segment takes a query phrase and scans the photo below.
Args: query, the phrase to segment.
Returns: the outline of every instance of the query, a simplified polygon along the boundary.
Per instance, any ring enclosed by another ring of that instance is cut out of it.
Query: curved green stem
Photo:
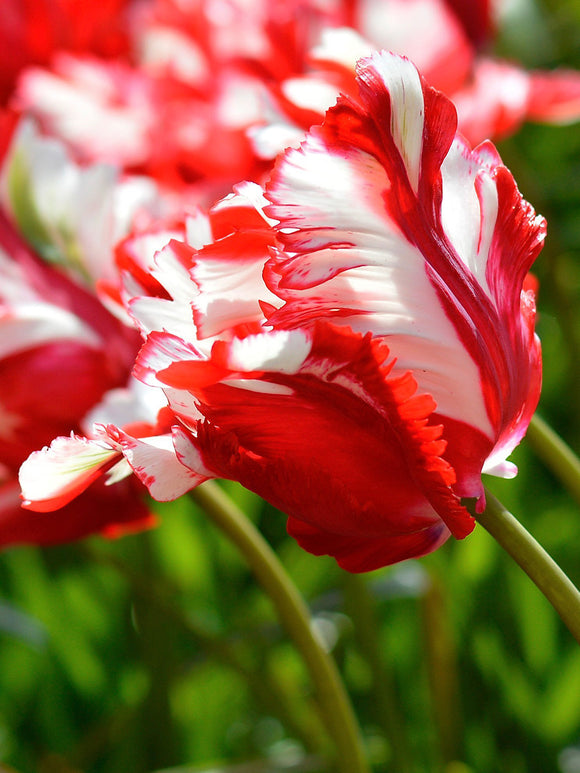
[[[548,468],[556,475],[580,506],[580,460],[572,450],[542,418],[535,414],[532,419],[526,435],[527,442]]]
[[[483,513],[474,515],[477,520],[515,560],[531,579],[552,605],[575,638],[580,644],[580,592],[549,555],[508,510],[492,495],[486,490],[487,505]]]
[[[335,664],[313,632],[308,608],[274,552],[251,522],[216,483],[209,481],[193,490],[192,496],[242,553],[256,577],[274,604],[280,619],[304,660],[317,691],[324,719],[336,747],[337,767],[344,773],[371,773],[363,748],[361,734],[347,694]]]

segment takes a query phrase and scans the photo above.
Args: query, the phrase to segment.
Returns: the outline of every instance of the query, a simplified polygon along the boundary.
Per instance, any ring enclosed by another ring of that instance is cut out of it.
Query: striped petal
[[[450,101],[426,85],[409,61],[384,52],[358,64],[359,99],[343,99],[327,113],[323,127],[313,129],[299,149],[290,149],[279,159],[266,191],[272,204],[265,213],[278,220],[279,239],[284,246],[269,262],[264,276],[269,287],[286,302],[268,318],[275,327],[305,326],[325,316],[386,339],[397,360],[396,369],[412,372],[421,392],[431,394],[437,405],[437,415],[450,425],[448,456],[458,468],[457,492],[462,496],[482,496],[480,473],[486,458],[504,434],[519,438],[538,397],[539,351],[526,301],[520,300],[524,276],[542,246],[545,224],[522,199],[511,176],[490,144],[473,150],[455,138],[456,116]],[[466,459],[466,444],[479,450]],[[522,409],[526,419],[518,424]]]
[[[128,463],[139,479],[148,489],[151,495],[158,501],[170,501],[176,499],[208,478],[196,473],[182,464],[177,457],[171,435],[161,435],[145,438],[136,438],[110,425],[107,429],[109,435],[116,438]]]

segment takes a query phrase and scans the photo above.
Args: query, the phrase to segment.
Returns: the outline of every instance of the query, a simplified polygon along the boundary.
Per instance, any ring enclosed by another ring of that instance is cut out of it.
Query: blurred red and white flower
[[[460,3],[451,0],[360,0],[353,7],[347,23],[326,26],[304,60],[302,72],[297,71],[272,86],[270,91],[275,107],[268,120],[252,129],[255,150],[262,158],[270,158],[290,144],[297,144],[310,125],[318,123],[339,92],[348,93],[355,91],[355,63],[360,58],[381,49],[404,55],[413,61],[430,84],[452,98],[458,111],[459,130],[473,145],[488,139],[498,140],[513,134],[527,121],[562,124],[580,120],[580,73],[569,69],[527,71],[517,63],[501,60],[479,52],[479,46],[491,36],[494,24],[493,4],[489,2]]]
[[[299,147],[281,155],[264,192],[249,183],[214,208],[193,242],[173,241],[155,256],[149,284],[127,262],[126,303],[146,339],[133,372],[148,388],[162,390],[168,400],[174,456],[191,478],[174,477],[113,424],[98,432],[109,453],[96,462],[84,454],[85,440],[60,440],[29,458],[20,471],[26,508],[43,510],[86,487],[95,471],[126,459],[154,496],[172,497],[212,476],[233,479],[256,492],[288,515],[288,530],[309,552],[333,555],[347,570],[364,571],[430,552],[452,535],[464,538],[475,525],[460,499],[476,497],[478,509],[484,506],[482,471],[509,477],[516,471],[506,459],[524,434],[539,397],[541,374],[540,346],[534,331],[534,297],[524,286],[526,274],[544,242],[545,223],[522,198],[513,179],[490,143],[472,150],[456,132],[456,113],[450,101],[425,83],[413,63],[391,54],[376,54],[358,64],[357,94],[341,98]],[[62,466],[63,492],[52,474]]]
[[[128,177],[106,163],[83,167],[75,164],[60,141],[40,136],[32,122],[22,121],[2,143],[7,146],[0,175],[0,523],[0,546],[18,543],[49,544],[72,540],[98,531],[113,536],[149,526],[154,522],[146,504],[146,491],[134,477],[124,481],[116,468],[113,488],[101,480],[85,495],[61,510],[58,518],[49,520],[21,510],[17,474],[20,465],[33,450],[51,441],[57,435],[90,432],[93,421],[99,421],[114,399],[125,411],[114,411],[120,426],[144,434],[155,432],[160,397],[148,392],[154,404],[144,413],[144,402],[127,389],[140,337],[124,310],[116,319],[104,306],[96,292],[111,306],[120,285],[114,266],[114,244],[142,219],[148,224],[162,206],[154,183],[149,179]],[[125,464],[125,479],[132,470]]]
[[[490,40],[494,17],[490,1],[460,3],[455,0],[330,0],[148,0],[130,3],[111,0],[97,17],[109,15],[114,28],[124,27],[124,43],[113,60],[96,42],[75,45],[55,37],[51,57],[31,58],[29,67],[23,66],[9,106],[36,117],[43,130],[64,140],[82,162],[108,161],[131,173],[149,175],[167,188],[179,191],[194,185],[198,199],[208,205],[244,178],[261,183],[273,157],[288,145],[297,143],[312,124],[318,123],[340,93],[355,92],[355,60],[380,48],[410,57],[430,83],[457,101],[460,131],[473,143],[514,133],[525,120],[564,123],[580,119],[580,75],[572,70],[528,72],[517,64],[481,55],[479,47]],[[63,0],[42,0],[54,14],[63,13]],[[67,9],[78,33],[81,40],[81,17]]]
[[[101,57],[112,58],[128,53],[129,48],[129,25],[131,0],[102,0],[92,3],[80,3],[69,0],[3,0],[0,28],[0,102],[10,98],[19,72],[31,65],[49,65],[55,51],[88,52]]]
[[[16,124],[5,153],[0,171],[0,205],[23,237],[43,260],[59,266],[64,273],[94,290],[101,282],[118,282],[114,267],[114,246],[140,223],[148,224],[170,208],[170,204],[163,200],[154,181],[146,177],[123,175],[116,166],[103,162],[82,166],[73,160],[62,142],[54,138],[42,136],[32,120],[23,119]]]
[[[32,451],[49,442],[56,435],[83,431],[82,418],[97,406],[109,392],[125,387],[137,348],[135,332],[110,315],[92,294],[38,259],[1,212],[0,214],[0,544],[55,544],[100,531],[112,536],[152,525],[153,520],[146,506],[143,488],[136,480],[128,480],[107,489],[101,480],[78,500],[49,519],[21,510],[17,473],[20,465]]]

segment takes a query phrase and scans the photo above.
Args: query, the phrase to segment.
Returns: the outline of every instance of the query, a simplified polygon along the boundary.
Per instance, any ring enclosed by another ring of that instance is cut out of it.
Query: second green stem
[[[312,630],[310,615],[304,601],[273,551],[255,527],[218,485],[211,480],[194,490],[191,495],[195,500],[239,549],[276,608],[281,621],[305,662],[317,691],[324,719],[335,744],[337,767],[344,773],[371,773],[364,751],[360,730],[347,694],[335,664]]]
[[[478,521],[514,559],[532,580],[552,605],[575,638],[580,644],[580,592],[549,555],[518,521],[493,495],[486,491],[487,506],[484,512],[475,516]]]

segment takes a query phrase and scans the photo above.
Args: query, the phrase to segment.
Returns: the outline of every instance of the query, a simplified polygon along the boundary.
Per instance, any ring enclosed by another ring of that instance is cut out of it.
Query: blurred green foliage
[[[0,769],[31,773],[97,773],[323,771],[324,730],[303,664],[280,628],[270,604],[235,551],[188,499],[158,508],[160,528],[115,542],[93,539],[77,545],[48,549],[15,548],[0,555]],[[313,611],[315,622],[336,658],[357,712],[376,771],[399,773],[578,773],[580,769],[580,649],[535,587],[481,528],[462,543],[451,541],[431,557],[359,577],[347,576],[332,560],[306,555],[285,533],[284,517],[238,486],[224,484],[273,545]],[[538,329],[543,342],[545,375],[540,412],[577,452],[580,445],[580,126],[558,128],[530,126],[499,146],[525,197],[549,220],[549,239],[535,271],[541,282]],[[576,584],[580,584],[580,513],[575,503],[524,443],[513,456],[521,471],[513,482],[489,481],[490,487],[552,554]],[[497,50],[532,67],[566,65],[580,69],[580,5],[574,0],[537,1],[501,33]]]

